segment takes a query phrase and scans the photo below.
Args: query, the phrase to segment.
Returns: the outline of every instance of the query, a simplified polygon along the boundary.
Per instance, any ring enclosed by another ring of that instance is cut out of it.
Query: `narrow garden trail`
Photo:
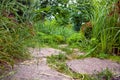
[[[61,51],[56,49],[50,48],[40,48],[42,49],[37,48],[33,49],[34,48],[29,48],[31,54],[33,58],[30,60],[25,61],[17,65],[16,64],[14,68],[15,74],[11,76],[10,76],[5,79],[2,80],[72,80],[72,78],[68,76],[58,72],[58,71],[55,70],[50,68],[47,64],[46,59],[47,56],[55,55],[59,55],[57,54],[61,53]],[[64,53],[63,51],[62,53]]]
[[[48,66],[47,61],[47,57],[53,55],[65,54],[66,53],[62,51],[57,49],[51,48],[29,48],[29,50],[32,56],[32,59],[28,60],[25,61],[14,66],[14,70],[15,74],[12,75],[7,77],[4,79],[2,80],[76,80],[78,79],[73,79],[73,78],[69,76],[59,72],[58,71],[53,69]],[[111,70],[114,73],[118,75],[120,74],[120,64],[113,62],[109,60],[103,60],[96,58],[84,58],[86,59],[75,60],[71,60],[66,62],[66,65],[73,71],[78,73],[87,74],[93,74],[95,70],[96,71],[100,71],[99,72],[107,68]],[[83,53],[82,55],[84,55]]]

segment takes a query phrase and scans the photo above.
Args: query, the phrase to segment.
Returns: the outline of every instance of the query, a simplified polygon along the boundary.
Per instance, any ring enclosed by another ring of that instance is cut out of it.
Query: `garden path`
[[[59,53],[64,53],[63,51],[51,48],[40,48],[42,49],[36,48],[29,48],[31,54],[33,58],[30,60],[25,61],[19,64],[20,65],[16,65],[14,66],[14,70],[16,73],[14,75],[10,76],[3,80],[72,80],[72,78],[71,77],[58,72],[58,71],[55,70],[50,68],[47,64],[46,59],[47,56],[56,55],[61,54]]]
[[[31,60],[27,60],[14,66],[14,68],[15,74],[5,78],[5,79],[2,80],[75,80],[71,78],[71,77],[59,72],[55,70],[50,68],[47,64],[46,59],[46,57],[53,55],[63,54],[66,53],[62,51],[57,49],[51,48],[29,48],[29,50],[32,56],[32,59]],[[75,72],[88,74],[93,74],[95,70],[96,71],[101,71],[107,68],[113,71],[114,73],[119,74],[120,74],[120,64],[113,62],[109,60],[103,60],[96,58],[84,58],[86,59],[78,60],[71,60],[66,62],[66,63],[71,70]],[[77,49],[74,50],[79,53]],[[84,55],[83,53],[82,55]]]

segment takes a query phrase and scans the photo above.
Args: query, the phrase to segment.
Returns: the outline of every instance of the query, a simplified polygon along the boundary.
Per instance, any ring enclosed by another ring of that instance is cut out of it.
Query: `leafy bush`
[[[64,36],[60,35],[53,35],[54,41],[55,42],[59,44],[65,43],[65,41]]]
[[[53,20],[54,21],[50,21],[48,20],[43,23],[38,22],[40,23],[36,23],[35,27],[36,25],[37,35],[39,39],[39,41],[41,41],[45,43],[51,43],[49,44],[54,43],[60,44],[61,42],[61,44],[64,43],[66,43],[66,39],[72,35],[74,33],[76,33],[69,27],[63,27],[61,26]]]
[[[79,0],[76,0],[76,3],[74,4],[70,4],[71,12],[71,19],[73,24],[74,24],[73,28],[75,31],[79,31],[81,29],[82,23],[90,21],[92,15],[92,11],[93,7],[92,0],[81,0],[83,1]]]
[[[68,38],[67,39],[67,43],[71,45],[75,44],[80,45],[85,39],[84,35],[83,35],[79,33],[75,33],[73,34]]]

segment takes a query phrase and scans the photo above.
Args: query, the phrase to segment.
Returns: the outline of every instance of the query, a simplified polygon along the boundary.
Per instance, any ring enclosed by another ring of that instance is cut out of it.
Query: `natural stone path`
[[[55,70],[50,68],[47,64],[46,59],[47,56],[62,54],[64,54],[66,53],[62,51],[57,49],[49,48],[29,48],[29,50],[31,54],[34,57],[30,60],[25,61],[21,63],[18,63],[20,64],[14,66],[14,71],[16,72],[15,74],[10,76],[3,79],[1,80],[75,80],[73,79],[69,76],[63,74]],[[84,58],[86,59],[76,60],[71,60],[66,62],[67,65],[72,71],[83,74],[92,74],[96,71],[102,72],[101,71],[106,69],[107,68],[111,70],[115,73],[119,75],[120,75],[120,64],[118,64],[109,60],[103,60],[96,58]],[[79,50],[77,49],[73,49],[73,54],[84,55],[84,53],[79,52]]]
[[[44,59],[36,60],[27,61],[23,63],[22,63],[18,66],[15,67],[15,68],[17,72],[15,75],[10,78],[10,80],[71,80],[70,77],[69,77],[58,72],[50,68],[46,63],[46,59],[42,58]]]
[[[72,60],[67,62],[67,64],[71,70],[73,70],[75,72],[85,74],[94,74],[96,72],[101,72],[106,69],[108,69],[114,73],[114,74],[119,75],[120,75],[120,64],[119,64],[115,62],[113,62],[109,60],[104,60],[96,58],[84,58],[86,59],[76,60]]]
[[[61,54],[59,53],[65,53],[61,51],[56,49],[50,48],[43,48],[39,49],[35,48],[36,49],[30,48],[29,49],[33,57],[33,59],[31,60],[25,61],[19,64],[20,65],[15,65],[14,70],[15,72],[16,70],[16,74],[13,75],[8,77],[5,79],[3,80],[71,80],[73,79],[68,76],[58,72],[56,70],[52,69],[47,65],[46,58],[48,56]]]
[[[62,51],[57,49],[51,48],[29,48],[29,50],[32,56],[36,58],[41,58],[53,55],[57,55],[61,53],[64,54],[62,53],[66,53]]]

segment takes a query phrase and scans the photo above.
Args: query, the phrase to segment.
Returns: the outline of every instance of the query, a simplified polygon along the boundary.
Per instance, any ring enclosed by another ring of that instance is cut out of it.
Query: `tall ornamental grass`
[[[26,19],[23,19],[23,16],[25,13],[27,9],[24,8],[28,8],[26,6],[22,4],[17,2],[16,0],[3,0],[1,1],[0,2],[0,71],[5,69],[5,66],[6,68],[9,64],[9,66],[13,66],[15,61],[19,61],[20,59],[24,60],[24,59],[28,58],[28,54],[25,43],[26,40],[31,38],[32,36],[31,37],[32,32],[32,28],[30,27],[31,26],[25,23],[28,21],[22,22]],[[23,15],[18,14],[17,12],[19,11],[20,9],[23,13]],[[0,76],[2,73],[3,72],[0,72]]]
[[[92,37],[99,41],[97,45],[97,49],[98,47],[100,51],[106,53],[113,51],[112,50],[112,48],[113,46],[120,47],[120,25],[117,25],[119,22],[118,23],[119,15],[116,10],[114,10],[116,6],[115,3],[119,0],[103,0],[99,1],[97,0],[93,0],[94,7],[93,12],[93,16],[91,21],[93,25],[92,33]],[[114,12],[111,16],[110,13],[113,11]]]

